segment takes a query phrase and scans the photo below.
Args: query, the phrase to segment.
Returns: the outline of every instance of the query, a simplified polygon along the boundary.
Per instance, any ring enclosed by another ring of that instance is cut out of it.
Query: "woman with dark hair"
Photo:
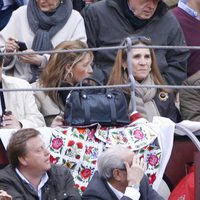
[[[93,56],[92,52],[88,51],[80,51],[82,52],[54,53],[52,54],[47,65],[44,69],[39,79],[36,83],[32,84],[34,88],[35,87],[46,87],[44,88],[53,87],[68,87],[73,86],[84,78],[90,77],[93,73],[93,68],[92,70],[91,64],[93,60]],[[52,91],[49,91],[45,93],[41,91],[35,93],[37,104],[42,114],[44,115],[47,126],[51,125],[53,119],[58,115],[63,115],[64,109],[65,100],[67,96],[69,91],[61,91],[56,90]],[[56,46],[55,50],[72,50],[83,49],[88,48],[86,44],[80,41],[76,40],[77,41],[65,41]],[[63,119],[58,117],[61,124],[56,125],[62,125]]]
[[[143,36],[136,36],[131,38],[132,44],[135,47],[131,49],[132,55],[132,72],[136,82],[136,85],[140,86],[151,85],[163,85],[164,81],[160,73],[159,69],[157,65],[155,54],[153,49],[149,48],[148,49],[148,45],[151,45],[151,40]],[[136,87],[136,110],[145,118],[150,121],[152,121],[153,116],[160,116],[167,117],[176,122],[180,120],[180,116],[178,110],[175,105],[174,95],[168,91],[161,88],[160,89],[154,88],[140,87]],[[114,66],[112,72],[108,81],[108,85],[119,84],[126,84],[129,80],[128,81],[127,58],[127,53],[126,49],[120,49],[118,51]],[[128,100],[130,100],[130,95],[128,89],[122,89],[126,95]],[[147,49],[143,47],[147,46]]]
[[[83,19],[80,14],[80,13],[72,9],[72,1],[68,0],[29,0],[28,5],[20,7],[20,8],[13,12],[10,20],[7,25],[0,33],[0,44],[5,46],[5,52],[13,52],[25,50],[26,49],[20,49],[19,41],[25,43],[27,47],[27,52],[41,51],[54,50],[52,49],[62,41],[81,40],[86,43],[86,35],[84,23]],[[35,54],[30,54],[14,56],[10,56],[5,60],[4,69],[5,73],[10,75],[19,77],[25,79],[30,82],[34,82],[38,77],[40,73],[46,65],[49,55],[45,54],[41,54],[33,53]]]

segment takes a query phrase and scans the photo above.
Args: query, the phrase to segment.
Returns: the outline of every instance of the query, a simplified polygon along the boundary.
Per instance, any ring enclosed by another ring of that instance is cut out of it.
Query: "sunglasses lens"
[[[151,39],[144,36],[134,36],[132,37],[131,38],[132,44],[133,44],[140,41],[148,44],[151,44]]]

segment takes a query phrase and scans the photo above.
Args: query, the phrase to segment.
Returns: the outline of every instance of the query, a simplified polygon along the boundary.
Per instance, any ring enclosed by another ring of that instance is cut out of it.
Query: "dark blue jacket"
[[[82,199],[85,200],[118,200],[117,196],[115,195],[108,185],[106,181],[100,178],[98,172],[95,172],[95,173],[90,182],[86,190],[83,194]],[[140,188],[140,193],[141,195],[139,200],[165,200],[160,196],[159,196],[157,192],[151,188],[151,187],[148,182],[148,180],[146,176],[145,175],[141,181]],[[121,200],[133,200],[128,197],[124,196]]]

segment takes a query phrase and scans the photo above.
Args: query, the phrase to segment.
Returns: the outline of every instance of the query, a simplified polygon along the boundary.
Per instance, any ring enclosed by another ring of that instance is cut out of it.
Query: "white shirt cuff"
[[[126,196],[134,200],[139,200],[140,196],[140,192],[137,190],[131,187],[126,187],[126,189],[124,195],[125,196]]]

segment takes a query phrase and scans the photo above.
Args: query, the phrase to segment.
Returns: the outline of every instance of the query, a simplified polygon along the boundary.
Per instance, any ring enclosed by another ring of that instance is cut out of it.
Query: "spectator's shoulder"
[[[13,14],[11,15],[16,15],[20,16],[23,14],[21,13],[26,13],[27,11],[27,5],[23,5],[25,6],[21,6],[14,11],[13,10]]]
[[[25,80],[20,78],[4,75],[2,75],[2,78],[6,85],[10,85],[11,87],[11,85],[15,88],[28,88],[26,87],[30,88],[32,86]]]
[[[104,11],[101,9],[107,5],[107,2],[104,0],[102,0],[97,2],[93,3],[88,4],[90,5],[85,6],[83,10],[81,11],[82,13],[89,12],[97,12]]]
[[[63,176],[71,172],[70,171],[68,168],[61,165],[55,164],[57,165],[51,165],[50,173],[52,173],[56,176]]]
[[[15,173],[13,169],[10,164],[8,165],[2,169],[0,171],[0,177],[1,181],[4,179],[8,180],[10,177],[14,176]]]
[[[167,23],[167,25],[170,25],[170,23],[173,27],[175,23],[176,24],[178,25],[179,24],[177,20],[175,15],[173,13],[171,9],[170,9],[162,16],[160,17],[163,18]]]
[[[80,12],[77,11],[73,9],[72,8],[72,12],[70,17],[77,18],[78,19],[83,17],[81,15]]]
[[[200,71],[197,72],[188,78],[182,83],[185,85],[193,85],[200,86]]]

